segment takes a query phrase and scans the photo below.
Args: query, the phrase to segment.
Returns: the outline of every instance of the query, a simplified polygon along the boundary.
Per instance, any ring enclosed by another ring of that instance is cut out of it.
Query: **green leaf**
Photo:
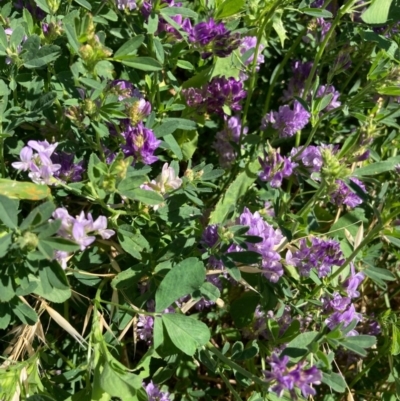
[[[322,382],[329,386],[332,389],[337,392],[341,393],[345,392],[346,388],[346,383],[342,375],[332,372],[328,373],[324,372],[322,372]]]
[[[3,330],[7,328],[11,320],[11,309],[8,303],[0,303],[0,329]]]
[[[127,57],[122,60],[116,59],[116,61],[118,61],[127,66],[131,67],[135,69],[149,72],[162,70],[162,64],[158,61],[155,59],[148,57],[147,57],[125,56]]]
[[[333,16],[331,12],[325,9],[309,8],[302,8],[298,10],[307,15],[309,15],[318,18],[332,18]]]
[[[124,372],[120,369],[115,369],[110,363],[106,363],[100,377],[100,384],[101,388],[113,397],[118,397],[124,400],[131,400],[136,394],[136,390],[141,387],[142,379],[138,376],[131,373]]]
[[[392,326],[392,336],[391,351],[391,355],[396,355],[400,354],[400,331],[398,327],[394,323],[390,326]]]
[[[389,10],[393,0],[374,0],[368,9],[361,14],[361,18],[365,23],[370,24],[382,24],[387,22],[389,15]]]
[[[0,195],[3,195],[9,198],[19,199],[34,200],[41,200],[46,198],[50,196],[51,192],[49,187],[45,185],[41,185],[35,184],[31,182],[23,182],[0,178]]]
[[[287,344],[287,346],[283,352],[283,354],[289,356],[293,362],[297,362],[305,356],[309,351],[309,346],[314,343],[316,338],[320,334],[314,330],[310,332],[305,332],[300,334]]]
[[[400,163],[400,156],[395,156],[397,157],[392,157],[384,161],[373,163],[355,170],[353,173],[354,176],[367,176],[380,174],[394,169],[395,165]]]
[[[147,32],[152,35],[157,31],[159,22],[159,18],[157,14],[154,13],[154,10],[148,18],[147,27]]]
[[[164,198],[161,195],[154,191],[137,188],[131,191],[129,191],[129,195],[127,195],[128,198],[134,200],[141,202],[148,205],[158,205],[163,202],[164,202]]]
[[[119,183],[117,188],[119,193],[124,196],[130,198],[134,195],[133,191],[136,189],[140,188],[140,187],[143,183],[147,181],[147,177],[143,175],[140,175],[136,176],[128,177],[124,179]]]
[[[225,222],[229,214],[238,203],[239,199],[245,194],[252,183],[256,180],[258,172],[260,168],[260,164],[258,159],[247,164],[244,171],[239,174],[234,181],[228,188],[226,192],[217,203],[215,210],[211,213],[210,224],[221,224]]]
[[[189,130],[196,130],[197,126],[196,122],[187,119],[179,118],[169,118],[164,120],[162,124],[158,126],[153,130],[156,137],[159,138],[173,133],[179,129],[191,131]]]
[[[176,140],[172,134],[167,134],[169,135],[164,135],[163,139],[168,145],[170,149],[179,160],[182,160],[183,156],[182,151],[179,145]]]
[[[40,394],[36,394],[34,395],[30,396],[26,399],[28,400],[31,401],[56,401],[56,399],[43,394],[39,395]]]
[[[157,289],[155,297],[156,303],[156,312],[161,312],[182,296],[189,294],[198,289],[202,286],[205,280],[206,272],[203,262],[199,261],[197,258],[191,257],[174,266],[166,275]]]
[[[284,43],[287,38],[286,32],[287,32],[282,21],[282,12],[275,12],[274,15],[273,19],[273,23],[272,25],[278,36],[280,40],[282,48],[284,47]]]
[[[53,249],[56,250],[68,252],[74,252],[80,249],[80,246],[78,245],[74,242],[70,240],[58,237],[47,237],[49,238],[40,239],[40,243],[45,243]]]
[[[174,313],[167,313],[162,316],[162,321],[171,340],[176,347],[189,356],[193,356],[197,349],[201,346],[206,345],[210,338],[210,331],[206,324],[193,318]]]
[[[220,4],[216,11],[215,18],[217,19],[221,19],[232,16],[240,12],[244,8],[245,4],[245,0],[225,0],[220,3]]]
[[[75,2],[88,10],[91,11],[92,8],[90,3],[88,1],[84,0],[74,0]]]
[[[24,303],[20,300],[18,298],[14,298],[13,303],[12,301],[13,307],[12,309],[14,313],[19,319],[23,324],[32,325],[33,325],[38,321],[38,317],[35,311],[28,305]]]
[[[368,266],[363,272],[364,273],[373,280],[377,280],[376,279],[380,280],[391,281],[395,281],[396,279],[395,275],[390,271],[386,269],[375,267]]]
[[[257,306],[260,300],[260,296],[253,292],[245,292],[241,297],[233,301],[230,306],[230,314],[236,327],[240,329],[249,325],[253,321],[254,317],[254,313]]]
[[[13,284],[13,278],[9,276],[3,275],[0,279],[0,303],[3,302],[9,302],[15,296],[15,292]]]
[[[15,49],[20,45],[25,35],[25,31],[23,26],[22,25],[18,25],[13,31],[10,38],[10,45]]]
[[[54,92],[49,92],[39,97],[37,101],[33,103],[31,107],[30,106],[30,111],[32,111],[35,113],[37,113],[48,108],[53,104],[57,97],[57,94]]]
[[[34,0],[38,7],[44,11],[48,14],[50,14],[51,13],[49,7],[48,9],[47,1],[45,0]]]
[[[215,302],[220,296],[220,291],[216,286],[209,282],[204,282],[200,288],[201,295],[207,299],[208,300]]]
[[[55,209],[55,205],[49,201],[40,205],[30,212],[28,216],[24,219],[19,228],[23,231],[31,227],[34,227],[46,221],[50,218],[52,214]]]
[[[160,10],[160,14],[165,16],[172,16],[181,15],[184,17],[192,18],[197,19],[198,15],[196,12],[190,9],[183,7],[177,7],[171,6],[173,7],[165,7]]]
[[[141,264],[138,264],[127,269],[119,273],[115,276],[111,282],[111,285],[113,289],[125,290],[135,288],[138,282],[143,275],[143,271],[145,266]]]
[[[8,228],[14,229],[18,227],[18,212],[19,202],[11,199],[0,194],[0,219]]]
[[[128,253],[137,259],[141,261],[141,252],[145,249],[149,249],[149,244],[145,238],[138,232],[136,232],[132,227],[125,225],[121,225],[118,230],[118,238],[120,242],[121,247]]]
[[[188,61],[184,60],[178,60],[176,65],[180,68],[189,70],[193,70],[195,69],[193,65]]]
[[[0,258],[4,257],[7,253],[8,249],[12,242],[12,234],[10,233],[3,235],[0,238]]]
[[[80,45],[79,41],[76,34],[75,28],[72,24],[68,23],[64,23],[66,24],[63,24],[64,30],[67,36],[68,42],[71,47],[75,52],[76,54],[79,53]]]
[[[354,352],[362,356],[367,356],[367,352],[363,349],[367,348],[371,348],[370,347],[376,344],[376,339],[374,336],[366,335],[358,335],[354,337],[348,337],[344,338],[341,342],[341,345]]]
[[[126,42],[116,51],[114,55],[114,59],[118,59],[124,56],[134,53],[141,46],[144,41],[144,35],[138,35]]]
[[[60,47],[55,45],[45,45],[39,49],[37,53],[35,58],[29,60],[24,63],[24,66],[29,69],[34,69],[42,67],[47,64],[54,61],[59,57],[60,53]]]

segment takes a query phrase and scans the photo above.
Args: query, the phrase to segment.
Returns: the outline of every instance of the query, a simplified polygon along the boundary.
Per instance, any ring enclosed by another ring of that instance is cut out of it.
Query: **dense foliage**
[[[399,295],[400,225],[399,178],[400,56],[398,27],[400,4],[397,0],[199,0],[176,2],[172,0],[0,0],[0,333],[1,339],[0,400],[14,400],[220,400],[395,400],[400,398],[400,352]]]

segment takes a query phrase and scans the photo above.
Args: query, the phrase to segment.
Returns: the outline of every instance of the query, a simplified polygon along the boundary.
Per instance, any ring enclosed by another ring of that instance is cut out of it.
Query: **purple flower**
[[[139,314],[139,316],[137,324],[137,332],[140,339],[145,341],[146,342],[150,345],[152,343],[153,335],[153,331],[154,321],[153,317],[145,315]]]
[[[275,249],[281,242],[283,238],[281,231],[279,229],[275,230],[271,225],[264,221],[264,220],[258,212],[252,214],[248,208],[244,208],[243,212],[238,219],[238,224],[245,226],[249,226],[248,235],[257,236],[262,238],[262,242],[256,243],[246,243],[248,250],[259,253],[262,257],[261,267],[263,271],[263,275],[270,281],[276,283],[283,274],[283,268],[281,262],[280,263],[281,258],[279,254]],[[228,249],[228,252],[243,250],[239,246],[233,245]]]
[[[239,47],[239,51],[242,57],[243,56],[252,49],[254,49],[254,52],[257,44],[257,38],[253,36],[247,36],[243,38],[241,43]],[[264,55],[261,54],[265,46],[260,44],[259,46],[257,59],[256,66],[256,71],[259,71],[260,65],[264,63],[265,60]],[[247,59],[243,61],[244,65],[248,66],[252,64],[254,59],[254,54],[250,54]],[[240,80],[246,80],[248,77],[244,72],[240,72]]]
[[[63,152],[58,152],[52,154],[51,158],[52,162],[61,165],[60,169],[54,173],[54,176],[64,181],[69,182],[77,182],[82,180],[82,174],[84,171],[83,165],[83,161],[76,163],[73,162],[74,158],[74,155]]]
[[[247,93],[243,88],[242,82],[236,80],[233,78],[217,77],[212,79],[207,88],[206,99],[207,111],[210,113],[216,113],[224,116],[223,107],[224,105],[229,107],[233,111],[239,111],[242,109],[240,102],[246,97]]]
[[[200,243],[205,246],[210,248],[214,246],[217,242],[219,240],[218,229],[218,225],[212,224],[214,225],[208,225],[203,232],[202,237]]]
[[[134,97],[139,99],[143,98],[143,95],[128,81],[119,79],[111,82],[110,87],[111,85],[111,92],[116,94],[117,96],[118,94],[118,100],[121,101],[125,99]]]
[[[276,393],[280,398],[285,390],[289,391],[292,399],[297,400],[297,395],[294,389],[298,388],[302,393],[304,397],[308,397],[310,395],[315,395],[316,393],[315,389],[310,386],[314,384],[320,384],[322,379],[322,373],[314,366],[304,370],[304,363],[297,363],[294,367],[290,368],[287,366],[289,362],[289,356],[278,357],[274,352],[267,360],[268,361],[272,370],[263,372],[267,381],[272,383],[270,390]]]
[[[55,219],[61,220],[61,225],[57,233],[60,237],[71,240],[79,245],[82,251],[96,240],[95,234],[100,235],[103,239],[107,239],[116,233],[113,230],[107,229],[107,218],[104,216],[100,216],[94,221],[90,212],[86,215],[82,212],[74,218],[73,216],[69,215],[68,211],[64,208],[58,208],[53,212],[52,217]],[[64,260],[70,255],[61,253],[56,253],[55,258],[61,262],[62,266],[64,266]]]
[[[331,195],[331,202],[338,206],[346,205],[351,208],[353,208],[361,204],[364,201],[350,189],[344,181],[340,180],[336,180],[337,187]],[[349,179],[358,186],[366,193],[366,188],[364,184],[356,178],[352,177]]]
[[[316,95],[316,99],[325,97],[324,96],[332,94],[332,98],[330,102],[325,108],[328,111],[332,110],[336,108],[340,107],[341,103],[338,99],[340,95],[340,93],[331,85],[323,85],[318,88]]]
[[[217,55],[219,57],[226,57],[232,53],[232,51],[238,48],[240,44],[240,34],[231,34],[225,27],[223,23],[216,23],[212,18],[207,22],[201,22],[192,27],[187,22],[186,29],[189,35],[189,41],[195,45],[200,50],[202,59],[205,59],[213,55]]]
[[[151,381],[150,382],[150,383],[146,385],[147,384],[143,383],[143,387],[144,387],[148,397],[148,401],[170,401],[169,394],[168,392],[162,392],[158,386]]]
[[[126,9],[130,10],[130,11],[135,9],[136,7],[136,1],[134,0],[116,0],[117,6],[118,9],[122,10],[126,10]]]
[[[355,320],[358,322],[361,320],[361,315],[358,313],[356,313],[355,308],[353,304],[352,304],[346,309],[347,310],[334,312],[331,316],[326,319],[325,322],[330,329],[332,330],[340,324],[343,323],[344,327],[346,327]]]
[[[31,140],[26,147],[22,148],[20,155],[20,162],[15,162],[11,165],[16,169],[22,171],[29,171],[28,175],[34,183],[39,184],[53,185],[57,183],[57,179],[53,178],[55,173],[60,170],[61,165],[52,163],[51,157],[58,144],[50,144],[46,141],[35,141]],[[33,152],[34,149],[36,153]]]
[[[161,142],[160,140],[157,140],[152,130],[145,127],[141,121],[135,126],[127,125],[125,130],[122,134],[126,141],[126,144],[122,148],[125,156],[133,156],[136,161],[140,161],[146,164],[151,164],[157,161],[159,157],[154,156],[154,152],[158,147]]]
[[[298,269],[300,274],[308,277],[312,268],[316,268],[319,277],[323,277],[329,274],[333,265],[340,266],[344,263],[343,253],[340,248],[340,244],[336,241],[331,239],[325,240],[314,237],[311,240],[311,244],[309,247],[305,238],[299,241],[299,248],[295,251],[287,250],[286,259],[287,264],[294,266]]]
[[[323,41],[324,40],[326,35],[330,29],[331,27],[331,23],[322,18],[316,18],[308,24],[307,34],[308,35],[303,37],[303,41],[307,43],[310,43],[310,37],[313,37],[315,41],[319,43]]]
[[[310,117],[310,113],[308,113],[298,101],[294,101],[293,108],[292,110],[289,105],[285,105],[280,107],[278,112],[273,111],[266,114],[262,120],[261,128],[265,130],[268,124],[272,124],[272,127],[279,131],[278,132],[280,137],[289,137],[293,136],[296,132],[304,128],[308,124]]]
[[[304,85],[310,73],[313,66],[313,62],[306,62],[304,63],[300,61],[295,61],[292,65],[292,76],[288,84],[288,89],[283,91],[284,95],[283,99],[286,101],[294,98],[294,96],[301,96],[303,93]]]
[[[302,150],[300,155],[296,157],[297,153],[303,148],[293,148],[290,155],[294,161],[298,162],[299,167],[305,168],[307,170],[311,173],[320,172],[322,167],[323,163],[320,147],[311,145]]]
[[[358,290],[357,290],[359,286],[364,279],[365,277],[363,273],[361,272],[356,273],[355,268],[353,263],[351,263],[351,270],[350,275],[343,284],[343,286],[345,290],[350,298],[355,298],[359,296],[360,294]]]
[[[200,114],[206,111],[211,114],[214,113],[224,116],[224,106],[228,107],[233,111],[241,111],[241,106],[240,102],[246,97],[247,93],[243,88],[243,83],[231,77],[228,79],[224,77],[215,77],[209,84],[200,89],[196,88],[190,88],[182,90],[182,94],[184,97],[188,106],[196,108]]]
[[[290,156],[289,158],[281,156],[277,150],[270,149],[269,154],[264,153],[264,159],[259,158],[262,170],[259,174],[259,178],[263,181],[270,183],[271,187],[276,188],[281,186],[283,178],[290,177],[293,173],[294,168],[297,166],[297,163],[292,162]]]
[[[241,121],[239,117],[231,116],[233,117],[227,118],[225,116],[224,130],[217,133],[216,136],[216,140],[214,143],[214,147],[217,151],[219,155],[219,160],[221,167],[226,168],[230,167],[232,163],[238,155],[230,142],[238,143],[242,126],[241,125]],[[248,127],[244,127],[243,131],[244,136],[248,131]]]

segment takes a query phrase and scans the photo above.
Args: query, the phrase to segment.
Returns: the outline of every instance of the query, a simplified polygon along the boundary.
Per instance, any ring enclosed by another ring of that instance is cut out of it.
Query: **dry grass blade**
[[[126,333],[129,329],[130,327],[134,322],[136,318],[136,316],[134,317],[130,320],[126,326],[120,334],[118,338],[118,341],[121,342],[124,337]]]
[[[80,345],[85,346],[83,345],[88,343],[85,340],[69,322],[55,310],[48,305],[48,304],[43,301],[42,305],[47,312],[54,321],[74,338]]]
[[[358,248],[362,241],[364,237],[364,229],[363,224],[362,222],[359,228],[355,237],[354,244],[354,248]]]
[[[90,305],[87,312],[85,316],[82,332],[82,336],[83,336],[85,332],[90,319],[90,315],[91,315],[93,309],[93,305]]]

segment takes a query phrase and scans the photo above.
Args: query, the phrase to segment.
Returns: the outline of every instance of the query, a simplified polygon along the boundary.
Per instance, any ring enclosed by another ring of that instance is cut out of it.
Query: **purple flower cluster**
[[[307,33],[307,35],[303,37],[303,41],[307,43],[310,43],[312,37],[318,43],[322,42],[325,38],[326,34],[327,34],[331,27],[331,23],[322,18],[317,18],[311,22],[308,26]]]
[[[351,190],[345,182],[341,180],[336,180],[337,187],[331,195],[331,202],[338,206],[346,205],[351,208],[353,208],[359,205],[363,202],[361,198]],[[358,186],[365,192],[367,192],[364,184],[356,178],[352,177],[349,179]]]
[[[325,108],[325,110],[329,111],[334,109],[340,107],[341,103],[338,99],[340,95],[340,94],[335,88],[333,85],[321,85],[318,89],[316,94],[316,98],[323,98],[324,96],[332,94],[332,98],[328,105]]]
[[[170,394],[167,392],[162,392],[158,386],[151,381],[147,385],[143,382],[143,386],[147,394],[148,400],[149,401],[170,401]]]
[[[297,162],[299,167],[307,170],[308,172],[313,173],[320,172],[323,164],[322,156],[321,151],[319,146],[310,145],[303,150],[300,148],[293,148],[290,155],[293,160]],[[300,155],[296,156],[301,149],[302,151]]]
[[[95,221],[90,213],[86,215],[83,211],[78,215],[75,218],[71,216],[65,208],[58,208],[52,214],[52,218],[61,220],[61,225],[58,231],[58,235],[63,238],[71,240],[79,245],[82,251],[96,240],[95,235],[99,235],[104,239],[108,239],[116,233],[112,230],[107,228],[107,218],[104,216],[99,216]],[[69,253],[62,251],[57,251],[55,257],[60,263],[65,270],[66,264]]]
[[[316,268],[319,277],[324,277],[330,273],[332,266],[341,266],[344,262],[344,257],[340,248],[340,244],[336,241],[331,239],[325,240],[315,237],[313,237],[309,246],[306,239],[301,239],[299,242],[299,248],[292,253],[292,251],[288,250],[286,256],[286,260],[287,264],[296,267],[301,275],[308,277],[312,268]]]
[[[57,179],[54,178],[55,173],[59,171],[63,167],[59,164],[54,164],[52,160],[52,155],[58,144],[59,143],[50,144],[46,141],[36,141],[32,140],[28,142],[28,146],[23,147],[20,153],[20,162],[13,162],[12,165],[15,169],[22,171],[29,171],[28,175],[34,183],[39,184],[53,185],[57,183]]]
[[[119,79],[115,80],[110,83],[111,92],[116,94],[118,97],[118,101],[122,101],[125,99],[132,98],[132,97],[140,99],[143,98],[142,94],[135,88],[134,87],[131,82],[125,80]]]
[[[289,392],[292,399],[296,400],[297,398],[296,389],[299,389],[304,397],[306,398],[311,395],[315,395],[316,391],[312,386],[313,384],[317,385],[321,383],[322,377],[322,373],[317,367],[313,366],[307,369],[304,369],[304,362],[299,363],[290,368],[287,366],[289,362],[289,357],[287,356],[280,357],[274,353],[267,359],[272,370],[263,372],[267,381],[272,383],[270,390],[276,393],[280,397],[282,396],[285,390]]]
[[[216,23],[212,18],[207,22],[201,22],[191,27],[189,20],[187,23],[185,28],[189,35],[189,41],[194,44],[196,48],[198,48],[201,53],[201,57],[205,59],[213,55],[220,57],[228,57],[234,50],[238,48],[241,43],[240,36],[238,33],[232,34],[226,28],[222,22]]]
[[[243,38],[243,39],[239,47],[239,51],[242,57],[253,49],[255,50],[257,42],[257,38],[253,36],[247,36]],[[265,46],[260,44],[256,64],[256,71],[259,71],[260,67],[265,61],[264,55],[261,54],[261,53]],[[248,58],[245,60],[243,62],[246,67],[252,64],[254,60],[254,54],[250,54]],[[240,74],[240,80],[245,80],[249,77],[245,73],[241,71]]]
[[[216,139],[214,143],[214,147],[219,155],[219,160],[221,167],[226,168],[230,167],[232,163],[238,155],[230,142],[238,143],[242,127],[240,118],[233,116],[229,118],[225,117],[224,129],[216,134]],[[248,132],[248,128],[244,127],[243,132],[244,136]]]
[[[145,127],[143,123],[139,122],[135,127],[126,123],[124,132],[121,133],[127,143],[121,147],[126,157],[133,156],[135,161],[139,161],[145,164],[151,164],[157,161],[158,157],[153,154],[162,141],[156,139],[153,131]]]
[[[262,242],[256,243],[246,243],[248,250],[259,253],[262,257],[262,262],[261,264],[264,276],[271,282],[276,283],[283,274],[283,270],[280,254],[275,249],[280,244],[283,239],[283,235],[279,229],[274,230],[273,226],[264,221],[264,220],[258,212],[252,214],[248,208],[244,208],[243,212],[238,219],[238,224],[245,226],[249,226],[248,235],[257,236],[262,238]],[[233,244],[228,251],[240,251],[243,249]]]
[[[234,79],[233,77],[228,78],[222,77],[214,77],[210,83],[202,88],[190,88],[182,90],[182,93],[186,100],[188,106],[195,108],[200,112],[206,111],[211,114],[216,113],[222,116],[225,114],[223,110],[224,106],[228,107],[233,111],[241,111],[241,101],[246,97],[247,93],[243,88],[243,83]]]
[[[355,307],[353,303],[351,303],[351,297],[342,297],[339,293],[335,292],[330,300],[324,299],[324,310],[326,313],[330,313],[330,315],[325,321],[326,325],[332,330],[340,324],[346,327],[356,319],[357,323],[361,320],[361,315],[355,311]],[[359,335],[357,331],[353,329],[346,334],[349,336]]]
[[[288,83],[288,89],[283,91],[284,95],[283,100],[290,100],[294,98],[294,96],[302,96],[304,88],[304,84],[306,81],[311,71],[313,64],[312,62],[307,62],[295,61],[292,65],[292,74],[290,79]]]
[[[116,0],[117,6],[118,9],[123,10],[131,10],[129,11],[136,9],[136,1],[134,0]]]
[[[263,117],[261,127],[263,130],[267,128],[268,124],[272,124],[272,127],[279,131],[278,132],[280,137],[289,137],[293,136],[296,132],[304,128],[308,123],[310,119],[310,113],[306,111],[299,101],[294,101],[292,108],[288,105],[280,106],[279,110],[278,112],[274,111],[268,113]]]
[[[66,182],[78,182],[82,180],[82,173],[85,171],[83,166],[84,162],[83,161],[77,162],[79,163],[74,163],[74,155],[68,153],[62,152],[52,153],[51,159],[54,164],[62,166],[54,173],[54,177]]]
[[[281,187],[283,179],[289,177],[293,174],[294,169],[297,165],[297,163],[293,162],[290,157],[281,156],[278,150],[270,149],[269,153],[264,155],[264,159],[259,158],[262,170],[259,174],[259,178],[263,181],[270,183],[271,187],[276,188]]]

